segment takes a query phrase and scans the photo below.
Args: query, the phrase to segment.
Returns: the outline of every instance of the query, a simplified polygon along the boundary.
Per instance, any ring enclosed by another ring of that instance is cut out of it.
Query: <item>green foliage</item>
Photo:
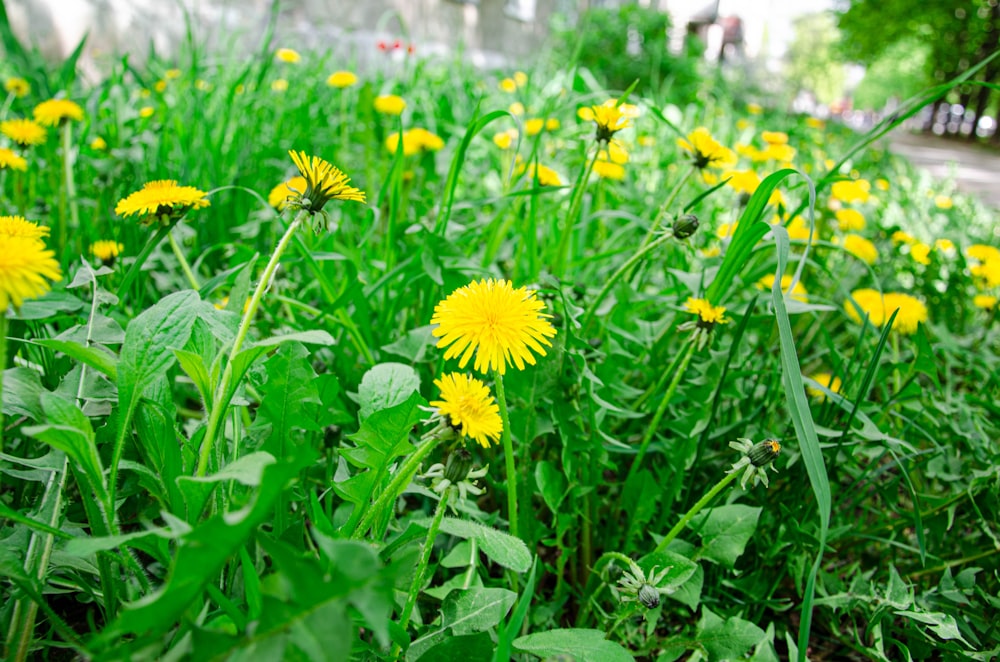
[[[919,93],[926,83],[926,63],[928,58],[929,46],[925,43],[914,38],[910,38],[892,44],[867,67],[863,78],[854,91],[853,96],[855,106],[860,108],[881,109],[891,100],[899,101]]]
[[[808,91],[814,94],[818,102],[825,105],[841,100],[844,96],[845,76],[844,65],[837,48],[839,40],[835,16],[829,12],[804,15],[794,20],[794,37],[788,49],[785,76],[788,82],[796,91]]]

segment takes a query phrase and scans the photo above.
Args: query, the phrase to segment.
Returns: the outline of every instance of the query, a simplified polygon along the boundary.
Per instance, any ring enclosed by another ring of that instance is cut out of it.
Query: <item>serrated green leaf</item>
[[[283,343],[276,352],[265,363],[266,380],[257,387],[262,396],[255,419],[249,430],[250,435],[260,442],[260,448],[280,457],[294,445],[305,443],[305,432],[318,430],[317,415],[321,403],[316,385],[316,374],[312,366],[308,350],[298,342]]]
[[[746,654],[766,637],[766,633],[755,624],[737,617],[732,617],[724,620],[703,606],[702,611],[702,618],[699,622],[696,641],[705,649],[709,662],[714,662],[722,660],[744,658]]]
[[[360,409],[359,419],[363,422],[374,412],[392,407],[407,400],[414,391],[419,392],[420,386],[420,378],[412,367],[398,363],[381,363],[368,370],[362,378],[358,393]]]
[[[755,531],[762,508],[735,504],[708,509],[699,514],[691,523],[691,528],[697,532],[702,541],[701,556],[714,561],[732,569]]]
[[[440,532],[466,539],[475,539],[479,545],[481,551],[498,564],[520,573],[526,572],[531,568],[532,556],[524,542],[517,538],[501,531],[478,523],[445,516],[441,523]],[[431,519],[415,520],[414,524],[425,527],[429,527]]]
[[[599,630],[574,628],[572,629],[557,629],[523,636],[514,640],[513,645],[514,649],[544,658],[552,656],[564,655],[578,662],[631,662],[635,658],[619,644],[605,639],[605,633]]]
[[[515,602],[517,594],[505,589],[497,588],[472,588],[465,590],[452,590],[444,599],[441,609],[441,627],[415,640],[407,650],[406,660],[428,659],[423,657],[431,649],[438,646],[451,635],[466,635],[490,630],[501,622]]]

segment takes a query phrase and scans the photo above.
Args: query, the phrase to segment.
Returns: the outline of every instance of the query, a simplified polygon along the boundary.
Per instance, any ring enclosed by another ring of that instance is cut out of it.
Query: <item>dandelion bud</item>
[[[449,454],[444,471],[444,478],[453,484],[457,484],[466,479],[472,467],[473,461],[472,455],[462,447]]]
[[[781,448],[780,443],[773,439],[768,439],[755,444],[749,451],[747,456],[754,467],[763,467],[768,465],[779,455]]]
[[[639,602],[649,609],[653,609],[659,606],[660,602],[660,595],[656,588],[648,584],[645,583],[639,588],[637,596]]]
[[[690,214],[679,216],[673,223],[673,235],[675,238],[682,239],[689,237],[695,233],[699,226],[699,221],[696,215]]]

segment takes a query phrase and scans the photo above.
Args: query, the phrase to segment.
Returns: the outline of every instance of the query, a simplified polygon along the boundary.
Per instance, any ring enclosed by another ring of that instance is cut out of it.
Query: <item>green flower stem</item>
[[[501,439],[504,451],[507,489],[508,515],[510,534],[519,538],[517,495],[517,477],[515,467],[509,417],[502,375],[494,369],[494,375],[497,399],[503,427]]]
[[[553,270],[556,277],[561,278],[564,274],[573,232],[580,209],[588,181],[600,152],[598,148],[586,166],[575,186],[569,212],[566,217],[565,225],[562,231]]]
[[[647,245],[643,246],[607,280],[583,319],[581,326],[581,332],[585,333],[592,322],[596,312],[607,295],[617,282],[627,273],[646,255],[671,239],[673,238],[668,235],[660,238]]]
[[[675,356],[674,362],[668,369],[665,374],[669,374],[673,370],[673,378],[664,394],[640,444],[639,450],[630,468],[625,480],[625,484],[629,483],[639,470],[660,422],[683,376],[687,369],[694,352],[695,346],[693,339],[688,339],[686,348],[680,353]]]
[[[410,481],[422,462],[444,439],[440,434],[428,438],[415,449],[397,471],[387,487],[380,496],[366,511],[360,521],[351,534],[351,539],[361,539],[372,525],[376,518],[389,504],[393,503],[401,492]]]
[[[659,230],[662,223],[680,191],[690,178],[696,169],[694,165],[691,165],[679,180],[661,206],[656,217],[647,234],[641,246],[645,247],[652,241],[655,235]]]
[[[68,204],[69,216],[69,223],[75,231],[80,228],[76,189],[75,185],[73,167],[74,162],[72,150],[72,122],[68,120],[63,120],[61,127],[63,171],[66,200]],[[68,240],[68,233],[65,216],[60,215],[58,234],[57,255],[62,255]]]
[[[184,256],[177,242],[172,233],[168,231],[167,235],[171,248],[181,267],[183,273],[192,289],[196,290],[200,290],[200,285],[187,260]]]
[[[713,488],[699,499],[687,512],[676,525],[672,528],[656,547],[653,553],[663,552],[669,545],[686,526],[695,515],[696,515],[718,495],[723,490],[739,476],[740,472],[734,472],[725,475]]]
[[[155,248],[169,232],[171,228],[162,226],[157,229],[155,234],[149,239],[126,273],[116,292],[117,297],[121,301],[127,293],[132,283],[135,279],[148,257]]]
[[[213,447],[230,400],[229,391],[233,373],[233,361],[241,350],[264,293],[268,288],[279,264],[280,259],[295,233],[303,223],[309,212],[302,210],[291,223],[277,245],[263,273],[244,313],[222,376],[214,394],[212,406],[204,437],[200,449],[196,475],[201,477],[206,475]]]
[[[448,488],[443,493],[437,504],[432,521],[427,533],[415,573],[408,593],[406,602],[400,616],[400,626],[403,631],[407,629],[417,599],[422,587],[429,560],[440,525],[446,510],[446,506],[453,488]],[[399,652],[399,645],[397,644],[391,657],[395,657]]]
[[[9,326],[9,322],[7,318],[6,311],[0,311],[0,403],[2,403],[3,395],[3,378],[7,363],[7,335]],[[0,406],[0,454],[2,454],[4,449],[4,416],[2,406]],[[2,483],[2,478],[0,478],[0,483]]]

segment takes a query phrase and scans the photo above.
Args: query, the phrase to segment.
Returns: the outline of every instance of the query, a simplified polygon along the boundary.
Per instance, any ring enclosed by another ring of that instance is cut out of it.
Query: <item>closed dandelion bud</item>
[[[748,451],[747,456],[754,467],[765,467],[778,457],[781,449],[780,443],[773,439],[767,439],[756,444]]]
[[[637,595],[639,603],[640,602],[649,609],[653,609],[659,606],[660,602],[660,595],[656,588],[648,584],[644,583],[639,589]]]
[[[674,220],[673,227],[673,234],[675,238],[682,239],[689,237],[695,233],[699,226],[699,221],[696,215],[690,214],[685,214]]]
[[[461,447],[450,454],[447,460],[444,472],[444,478],[453,484],[457,484],[466,479],[468,476],[473,464],[473,459],[471,453]]]

